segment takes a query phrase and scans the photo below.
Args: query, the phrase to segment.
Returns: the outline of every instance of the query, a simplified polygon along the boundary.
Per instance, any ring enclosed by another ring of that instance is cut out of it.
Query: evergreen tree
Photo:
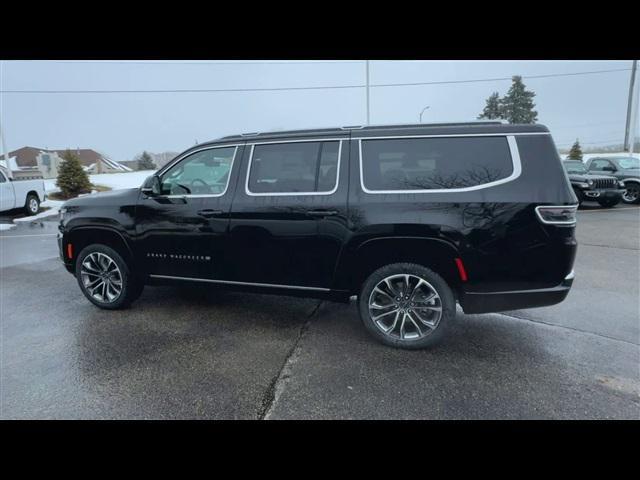
[[[62,156],[63,161],[60,165],[56,182],[56,185],[60,188],[62,196],[66,198],[76,197],[80,193],[91,193],[91,184],[88,175],[83,169],[79,159],[75,154],[67,150]]]
[[[476,118],[480,119],[502,119],[502,107],[500,98],[498,92],[494,92],[486,101],[486,104],[484,108],[482,113]]]
[[[570,150],[567,158],[571,160],[577,160],[582,161],[583,157],[583,153],[580,145],[578,140],[577,138],[575,142],[573,145]]]
[[[156,168],[150,155],[146,151],[142,151],[144,152],[137,158],[137,170],[155,170]]]
[[[527,90],[520,76],[512,76],[512,85],[507,94],[501,101],[502,111],[503,117],[510,123],[521,123],[526,124],[537,122],[537,111],[533,110],[535,106],[533,99],[536,93]]]

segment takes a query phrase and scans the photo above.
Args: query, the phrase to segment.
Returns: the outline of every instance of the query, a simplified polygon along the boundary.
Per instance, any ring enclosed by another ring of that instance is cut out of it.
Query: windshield
[[[640,159],[632,157],[628,158],[626,158],[618,159],[617,162],[622,169],[639,169],[640,167]]]
[[[586,168],[585,167],[582,163],[583,162],[574,161],[576,162],[563,162],[563,165],[568,174],[586,174],[587,172]]]

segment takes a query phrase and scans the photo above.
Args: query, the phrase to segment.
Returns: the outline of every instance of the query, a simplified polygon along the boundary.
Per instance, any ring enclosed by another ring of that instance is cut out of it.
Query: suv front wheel
[[[100,244],[93,244],[86,247],[80,252],[76,264],[76,278],[83,293],[90,302],[103,309],[117,309],[125,307],[141,295],[143,287],[143,283],[133,277],[127,264],[118,252],[110,247]]]
[[[386,345],[409,349],[419,349],[434,345],[441,340],[449,324],[455,316],[455,301],[452,291],[442,277],[424,266],[410,263],[397,263],[385,266],[372,273],[365,282],[358,299],[360,316],[365,326],[373,336]]]
[[[640,202],[640,183],[632,182],[627,182],[625,185],[625,191],[622,196],[622,201],[627,204],[635,204]]]

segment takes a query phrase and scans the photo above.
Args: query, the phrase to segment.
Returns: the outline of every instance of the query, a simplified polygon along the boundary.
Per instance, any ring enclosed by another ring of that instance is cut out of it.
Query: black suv
[[[593,174],[601,174],[613,176],[624,183],[625,191],[622,197],[623,202],[629,204],[636,204],[640,203],[640,159],[633,157],[595,157],[590,159],[586,162],[586,166],[589,172]]]
[[[602,207],[609,208],[618,204],[625,192],[625,185],[615,177],[607,175],[598,175],[590,174],[582,161],[576,160],[564,160],[563,164],[575,193],[578,199],[579,205],[584,201],[592,200],[598,202]]]
[[[455,317],[457,301],[466,313],[492,312],[557,304],[566,297],[573,282],[573,264],[577,246],[574,233],[577,202],[548,129],[541,125],[507,125],[495,122],[357,127],[235,135],[187,149],[138,188],[101,193],[70,200],[61,208],[59,247],[66,269],[75,275],[85,297],[100,308],[121,308],[139,297],[145,284],[191,282],[255,292],[305,296],[347,302],[354,295],[365,327],[382,342],[396,347],[419,348],[435,343]]]

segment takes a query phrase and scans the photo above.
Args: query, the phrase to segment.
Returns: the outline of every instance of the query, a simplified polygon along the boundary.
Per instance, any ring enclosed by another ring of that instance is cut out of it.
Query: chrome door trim
[[[264,283],[244,282],[223,280],[207,279],[191,277],[184,277],[165,275],[150,274],[150,277],[155,278],[177,280],[191,281],[208,283],[250,286],[275,288],[305,290],[330,292],[331,289],[316,287],[309,287],[293,285],[271,284]]]

